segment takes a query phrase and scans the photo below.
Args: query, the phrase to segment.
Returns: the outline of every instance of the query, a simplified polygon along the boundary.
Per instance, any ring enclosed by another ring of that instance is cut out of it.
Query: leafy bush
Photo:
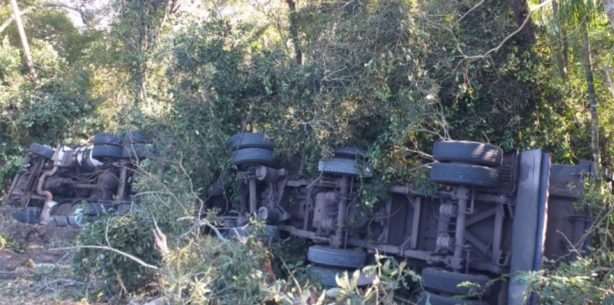
[[[185,245],[180,247],[165,258],[165,265],[161,272],[162,276],[162,284],[165,288],[164,293],[173,304],[204,304],[214,302],[218,304],[259,304],[265,302],[272,290],[276,289],[274,277],[270,268],[270,257],[267,249],[257,242],[253,237],[241,242],[221,242],[210,236],[204,236],[197,238],[190,238]]]
[[[614,255],[612,251],[614,243],[614,235],[611,229],[614,225],[614,199],[611,182],[595,179],[587,179],[584,188],[584,194],[577,204],[579,208],[590,207],[593,211],[594,223],[585,238],[590,238],[592,242],[588,253],[582,249],[572,249],[571,253],[575,260],[571,262],[549,262],[550,268],[526,275],[530,285],[531,291],[536,292],[542,303],[546,305],[569,304],[573,305],[592,304],[614,304]]]
[[[541,304],[548,305],[553,305],[566,304],[573,305],[596,304],[614,304],[614,270],[611,265],[603,264],[591,257],[582,258],[570,263],[562,263],[556,269],[544,270],[527,275],[528,279],[531,284],[531,290],[538,294]]]
[[[291,304],[345,304],[349,305],[368,304],[398,304],[395,295],[400,288],[407,288],[408,279],[418,280],[418,276],[407,268],[404,263],[398,264],[394,259],[378,256],[375,265],[364,267],[364,272],[374,278],[373,284],[365,288],[357,287],[358,273],[341,275],[338,279],[339,288],[324,290],[306,274],[310,270],[302,265],[286,264],[287,257],[273,257],[267,245],[253,236],[236,240],[221,240],[209,235],[193,235],[181,246],[171,251],[164,259],[164,266],[161,271],[161,282],[166,300],[173,304]],[[271,262],[282,260],[283,273],[288,277],[278,277]],[[303,248],[302,261],[305,257],[305,248]]]
[[[119,298],[140,291],[156,280],[157,276],[155,270],[143,266],[126,256],[110,250],[89,248],[87,246],[99,246],[112,248],[134,256],[151,265],[159,265],[161,258],[159,252],[156,250],[154,236],[151,230],[154,226],[151,218],[144,213],[137,212],[129,214],[104,217],[86,226],[79,237],[77,245],[85,247],[79,249],[73,259],[73,263],[75,274],[89,285],[88,292],[92,298]]]

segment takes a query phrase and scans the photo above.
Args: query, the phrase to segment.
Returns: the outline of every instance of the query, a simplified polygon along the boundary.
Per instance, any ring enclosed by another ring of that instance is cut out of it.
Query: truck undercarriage
[[[254,217],[266,223],[268,236],[289,235],[311,240],[306,259],[313,265],[312,271],[325,285],[336,286],[335,276],[344,271],[358,270],[373,261],[373,253],[382,253],[407,262],[412,268],[421,273],[424,291],[418,303],[435,305],[460,304],[497,304],[518,305],[536,301],[526,294],[527,286],[520,274],[541,269],[544,258],[555,260],[573,260],[570,249],[585,249],[589,241],[585,233],[592,222],[588,208],[578,208],[575,203],[582,196],[585,179],[593,175],[593,163],[584,161],[577,165],[552,164],[549,155],[538,149],[504,152],[495,145],[463,141],[436,142],[433,151],[434,162],[430,165],[430,179],[436,191],[427,192],[413,189],[405,184],[388,187],[385,197],[366,209],[361,191],[373,181],[374,171],[366,155],[355,147],[344,147],[334,150],[334,156],[319,161],[317,177],[306,176],[291,163],[279,164],[274,159],[274,141],[261,133],[239,133],[228,141],[236,171],[238,202],[228,202],[223,183],[215,183],[209,190],[208,207],[219,209],[223,227],[233,234],[241,234]],[[150,155],[151,147],[140,132],[129,132],[120,136],[106,133],[96,134],[92,146],[51,148],[36,144],[32,145],[6,196],[6,203],[27,208],[13,216],[24,222],[76,226],[103,213],[122,211],[130,204],[131,185],[137,174],[138,162]],[[369,277],[361,275],[360,284],[369,284]],[[471,282],[475,287],[459,284]]]
[[[525,304],[526,284],[519,274],[541,269],[543,259],[569,259],[570,249],[583,249],[587,242],[584,234],[591,222],[591,215],[586,208],[577,209],[573,204],[582,195],[583,181],[594,173],[592,164],[584,161],[575,166],[551,164],[549,155],[539,150],[502,152],[498,146],[457,140],[435,143],[430,177],[439,187],[435,193],[425,194],[403,185],[389,187],[387,199],[377,203],[369,215],[361,214],[361,188],[370,182],[373,171],[364,154],[354,147],[336,149],[334,157],[319,161],[319,177],[310,179],[281,166],[275,166],[273,155],[273,141],[258,133],[240,133],[228,140],[236,166],[241,197],[236,210],[228,215],[237,215],[227,226],[247,224],[250,214],[267,223],[270,229],[313,241],[307,256],[316,274],[326,284],[335,285],[334,274],[359,269],[367,263],[375,251],[406,260],[414,269],[421,270],[424,290],[420,303],[443,304]],[[481,289],[475,290],[459,285],[464,282],[476,283]]]

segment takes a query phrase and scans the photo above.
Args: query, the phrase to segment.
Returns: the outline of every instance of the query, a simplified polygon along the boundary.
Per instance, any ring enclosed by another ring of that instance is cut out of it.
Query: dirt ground
[[[64,305],[83,304],[90,304],[86,300],[82,300],[83,284],[74,278],[71,272],[72,251],[58,249],[73,246],[79,229],[68,227],[43,226],[37,225],[23,224],[14,220],[9,216],[18,209],[12,207],[0,206],[0,304],[60,304]]]

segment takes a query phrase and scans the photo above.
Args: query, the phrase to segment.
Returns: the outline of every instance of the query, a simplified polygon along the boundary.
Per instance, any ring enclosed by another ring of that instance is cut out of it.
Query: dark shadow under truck
[[[577,210],[574,206],[582,192],[584,178],[593,175],[593,163],[583,161],[578,165],[560,165],[551,163],[549,155],[538,149],[503,153],[498,146],[474,142],[450,141],[436,143],[433,151],[434,163],[430,172],[431,181],[441,185],[436,193],[427,195],[402,185],[390,187],[387,200],[377,204],[372,214],[356,221],[362,183],[368,183],[373,172],[363,154],[355,148],[347,147],[335,150],[334,157],[319,161],[319,177],[308,180],[292,169],[276,165],[273,154],[274,142],[260,133],[240,133],[229,140],[240,186],[240,202],[233,208],[225,211],[228,227],[245,225],[252,214],[267,222],[269,231],[286,233],[314,241],[307,254],[314,272],[326,285],[335,286],[334,275],[345,270],[355,270],[364,266],[375,251],[404,259],[416,270],[420,270],[424,289],[418,304],[448,305],[453,304],[488,304],[517,305],[537,302],[526,295],[527,285],[519,274],[540,269],[544,258],[566,260],[572,248],[583,249],[587,242],[583,235],[592,221],[588,209]],[[460,283],[468,282],[486,287],[480,295],[467,296],[473,289]]]

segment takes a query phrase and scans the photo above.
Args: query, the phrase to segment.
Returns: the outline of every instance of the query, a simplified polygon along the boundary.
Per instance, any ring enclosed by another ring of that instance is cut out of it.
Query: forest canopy
[[[526,1],[253,1],[202,1],[131,1],[26,1],[20,4],[37,80],[32,80],[9,2],[0,6],[2,24],[0,62],[0,109],[2,180],[10,178],[27,143],[82,143],[96,131],[143,128],[162,138],[173,139],[200,184],[205,186],[209,175],[218,171],[223,141],[238,130],[263,131],[279,140],[281,158],[302,152],[314,161],[338,144],[354,144],[366,148],[389,180],[410,180],[406,172],[437,138],[476,140],[498,144],[506,149],[540,147],[552,153],[555,160],[568,163],[594,158],[593,139],[597,135],[604,166],[610,166],[613,146],[610,140],[611,126],[613,29],[601,2],[556,0],[542,3]],[[590,58],[590,83],[586,75],[585,57]],[[598,114],[598,134],[591,133]]]

